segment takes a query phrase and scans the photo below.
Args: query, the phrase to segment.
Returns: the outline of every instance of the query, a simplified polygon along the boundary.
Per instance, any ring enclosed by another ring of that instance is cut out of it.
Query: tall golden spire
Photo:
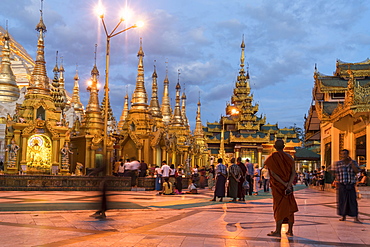
[[[46,69],[44,55],[44,34],[47,30],[45,25],[43,21],[43,17],[42,8],[40,11],[40,20],[36,27],[36,31],[40,32],[39,33],[37,48],[36,64],[32,73],[30,81],[30,84],[28,88],[28,94],[39,94],[50,95],[50,91],[49,78],[48,80]]]
[[[182,117],[180,105],[180,92],[181,88],[179,80],[180,74],[180,70],[178,70],[178,81],[176,85],[176,93],[175,106],[174,113],[171,119],[171,125],[174,126],[183,126],[183,122]]]
[[[129,97],[127,91],[126,94],[124,98],[124,106],[121,114],[119,123],[118,124],[118,132],[120,132],[121,131],[124,124],[127,118],[129,111]]]
[[[166,65],[166,75],[164,81],[164,87],[162,101],[161,110],[163,118],[163,122],[167,125],[170,121],[172,113],[171,110],[169,94],[169,84],[168,73],[168,69]]]
[[[184,85],[184,90],[181,98],[182,102],[181,107],[181,113],[183,121],[184,126],[188,128],[190,128],[189,122],[186,114],[186,100],[185,87]]]
[[[3,56],[1,61],[0,78],[0,102],[11,102],[15,101],[19,98],[20,92],[20,91],[16,83],[15,76],[11,68],[10,55],[10,43],[9,45],[10,39],[9,34],[7,29],[5,34],[4,35],[3,40],[4,38],[4,44],[3,48],[2,53]]]
[[[203,136],[203,128],[201,120],[201,109],[200,96],[198,102],[197,106],[199,107],[197,107],[196,124],[194,132],[195,137],[196,136]]]
[[[95,62],[93,68],[91,72],[91,81],[90,81],[87,89],[90,93],[90,96],[88,104],[86,108],[86,113],[89,112],[100,112],[99,102],[98,95],[99,90],[98,87],[98,82],[99,72],[96,65],[96,49],[97,45],[95,45]]]
[[[59,70],[59,87],[61,94],[61,109],[63,110],[65,107],[67,103],[67,97],[65,87],[65,79],[64,74],[65,70],[63,64],[63,57],[61,57],[61,64]]]
[[[148,102],[147,94],[145,89],[144,80],[144,68],[143,61],[144,53],[142,47],[142,38],[140,38],[140,48],[137,56],[138,56],[139,60],[138,65],[138,70],[136,82],[136,87],[132,97],[131,103],[132,105],[131,109],[134,110],[140,109],[141,110],[146,110],[148,109],[147,100]]]
[[[58,63],[58,51],[56,51],[56,63],[53,70],[54,76],[52,83],[51,91],[51,95],[55,104],[55,105],[58,109],[62,109],[62,101],[63,103],[62,94],[60,88],[59,72]]]
[[[81,102],[79,92],[79,79],[77,67],[76,65],[76,75],[74,77],[74,85],[72,99],[72,105],[75,111],[82,112],[84,108]]]
[[[157,79],[156,67],[154,64],[154,71],[152,75],[152,96],[151,98],[149,110],[152,116],[158,118],[162,118],[162,113],[161,113],[158,99],[158,95],[157,90],[158,92]]]

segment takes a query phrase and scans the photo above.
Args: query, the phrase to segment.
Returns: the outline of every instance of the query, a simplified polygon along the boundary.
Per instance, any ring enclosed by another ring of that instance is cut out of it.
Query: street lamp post
[[[106,172],[109,173],[110,171],[110,162],[108,156],[107,148],[108,138],[108,112],[109,92],[109,74],[110,52],[110,40],[111,38],[120,34],[130,29],[138,27],[140,25],[134,24],[134,25],[124,29],[116,32],[116,31],[124,20],[122,17],[120,20],[113,30],[109,33],[108,32],[107,27],[104,20],[104,14],[99,14],[99,16],[102,21],[102,22],[106,36],[106,57],[105,78],[104,95],[105,99],[104,112],[104,131],[103,146],[103,150],[104,160],[105,164],[108,168]]]

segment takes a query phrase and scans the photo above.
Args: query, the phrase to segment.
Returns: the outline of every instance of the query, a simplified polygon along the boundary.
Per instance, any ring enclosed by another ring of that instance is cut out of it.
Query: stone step
[[[132,186],[131,191],[145,191],[145,187],[133,187]]]

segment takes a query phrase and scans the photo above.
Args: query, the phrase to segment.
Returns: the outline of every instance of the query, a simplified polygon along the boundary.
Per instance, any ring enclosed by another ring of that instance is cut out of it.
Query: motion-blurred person
[[[108,210],[107,203],[107,197],[106,193],[107,185],[107,180],[105,176],[106,168],[106,167],[104,164],[102,167],[96,168],[91,172],[87,175],[90,176],[97,176],[102,172],[104,177],[103,177],[101,182],[100,183],[100,190],[101,194],[100,196],[101,200],[99,210],[94,213],[95,214],[90,215],[90,217],[94,217],[98,219],[105,219],[106,217],[106,213],[104,213]]]
[[[139,177],[144,177],[146,176],[148,167],[147,163],[143,162],[145,161],[143,159],[140,164],[140,172]]]

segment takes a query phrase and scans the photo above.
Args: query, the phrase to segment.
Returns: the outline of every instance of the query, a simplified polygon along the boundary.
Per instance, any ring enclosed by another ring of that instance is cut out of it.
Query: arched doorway
[[[36,134],[31,136],[28,140],[27,145],[27,154],[26,158],[27,164],[27,174],[50,174],[51,168],[51,157],[52,151],[51,142],[50,138],[44,135]]]

